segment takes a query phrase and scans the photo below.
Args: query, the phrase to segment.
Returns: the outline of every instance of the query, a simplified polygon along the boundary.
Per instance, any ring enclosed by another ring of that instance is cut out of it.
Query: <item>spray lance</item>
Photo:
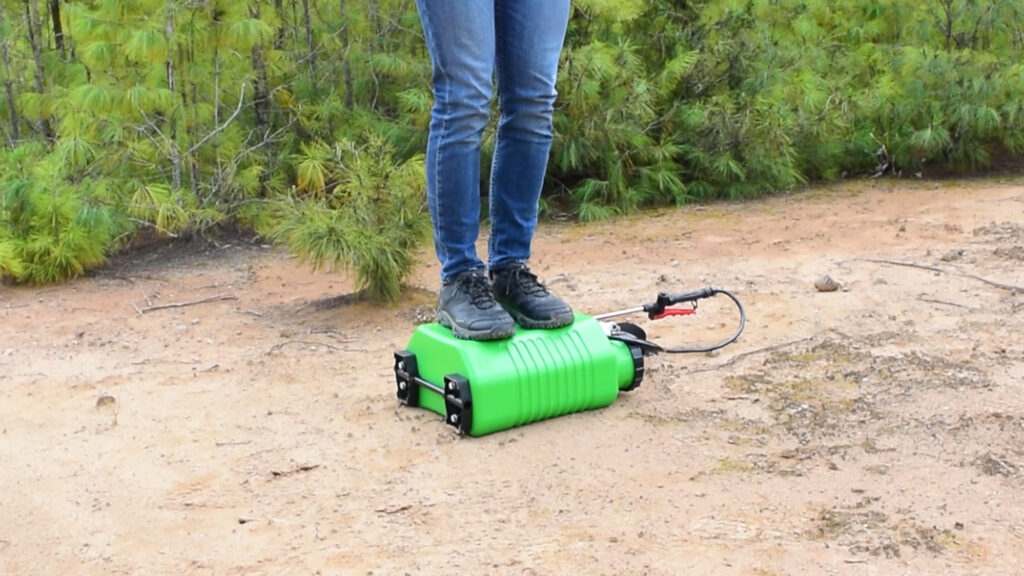
[[[723,295],[732,300],[737,307],[739,316],[737,328],[731,336],[716,344],[697,347],[672,347],[666,348],[646,340],[646,333],[637,325],[630,323],[615,324],[605,323],[607,336],[612,339],[616,339],[641,348],[648,353],[709,353],[725,347],[737,340],[745,328],[745,310],[739,299],[732,293],[719,288],[708,287],[696,291],[673,294],[660,291],[655,302],[632,308],[601,314],[593,317],[599,321],[604,322],[611,318],[641,313],[646,313],[651,320],[657,320],[671,316],[680,316],[696,314],[698,300]],[[667,308],[669,306],[684,302],[691,303],[691,308]]]
[[[529,330],[518,328],[513,338],[494,341],[472,341],[456,339],[450,330],[434,323],[420,325],[415,329],[407,347],[394,353],[394,368],[398,399],[401,405],[425,408],[439,414],[462,435],[479,436],[562,415],[609,406],[621,391],[631,391],[639,386],[644,376],[644,357],[655,354],[707,353],[736,342],[745,327],[745,310],[736,295],[723,289],[708,287],[696,291],[673,294],[660,292],[654,302],[631,308],[593,316],[577,313],[572,325],[552,330]],[[691,347],[664,347],[648,339],[645,331],[637,324],[611,322],[612,318],[643,313],[651,320],[696,314],[699,300],[723,295],[735,303],[738,313],[737,328],[731,336],[716,344]],[[689,303],[689,308],[669,308],[679,303]]]

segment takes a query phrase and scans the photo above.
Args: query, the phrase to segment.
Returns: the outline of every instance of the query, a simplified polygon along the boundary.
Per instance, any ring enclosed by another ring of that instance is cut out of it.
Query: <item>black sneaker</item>
[[[575,320],[571,307],[548,291],[529,270],[524,264],[517,264],[491,272],[492,282],[495,298],[508,312],[521,327],[529,329],[552,329],[569,325]]]
[[[515,324],[511,316],[495,301],[489,281],[481,270],[470,270],[461,273],[445,281],[442,286],[437,313],[437,319],[440,324],[451,329],[455,337],[470,340],[495,340],[509,338],[514,334]]]

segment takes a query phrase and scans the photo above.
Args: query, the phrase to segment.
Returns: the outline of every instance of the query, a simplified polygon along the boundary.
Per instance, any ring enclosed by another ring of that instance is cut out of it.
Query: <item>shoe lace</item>
[[[550,293],[545,286],[539,281],[537,276],[524,267],[511,270],[508,273],[512,275],[510,285],[516,284],[522,292],[535,297],[541,297],[546,296]]]
[[[472,303],[476,308],[483,309],[489,309],[497,304],[492,293],[490,284],[486,277],[476,272],[471,272],[462,276],[459,280],[460,286],[469,297]]]

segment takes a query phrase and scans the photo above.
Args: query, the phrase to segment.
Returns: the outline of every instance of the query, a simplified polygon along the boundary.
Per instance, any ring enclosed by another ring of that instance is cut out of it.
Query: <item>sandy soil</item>
[[[316,273],[267,247],[245,242],[213,247],[164,245],[62,286],[0,290],[0,574],[607,574],[871,575],[876,574],[1020,574],[1024,569],[1024,296],[1024,213],[1024,179],[850,184],[747,204],[681,208],[596,225],[544,224],[536,241],[535,269],[581,312],[600,313],[650,302],[659,290],[680,291],[715,285],[735,290],[747,306],[750,321],[741,341],[715,356],[654,356],[643,385],[606,409],[563,417],[476,439],[459,437],[433,413],[397,406],[391,358],[435,300],[437,268],[428,252],[402,305],[383,309],[345,297],[353,283],[344,273]],[[664,345],[712,341],[732,327],[729,309],[709,301],[696,316],[641,323]],[[818,293],[812,284],[822,274],[831,274],[843,290]]]

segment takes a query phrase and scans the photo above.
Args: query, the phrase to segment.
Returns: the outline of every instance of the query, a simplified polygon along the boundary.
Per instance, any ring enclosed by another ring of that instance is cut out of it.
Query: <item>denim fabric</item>
[[[492,228],[488,244],[488,266],[493,269],[528,260],[537,218],[538,204],[552,139],[552,119],[558,63],[568,22],[569,0],[416,0],[432,63],[434,100],[426,158],[428,204],[434,229],[434,242],[443,280],[483,264],[474,247],[479,234],[482,134],[488,122],[493,85],[497,85],[499,114],[495,150],[490,178],[489,213]]]

